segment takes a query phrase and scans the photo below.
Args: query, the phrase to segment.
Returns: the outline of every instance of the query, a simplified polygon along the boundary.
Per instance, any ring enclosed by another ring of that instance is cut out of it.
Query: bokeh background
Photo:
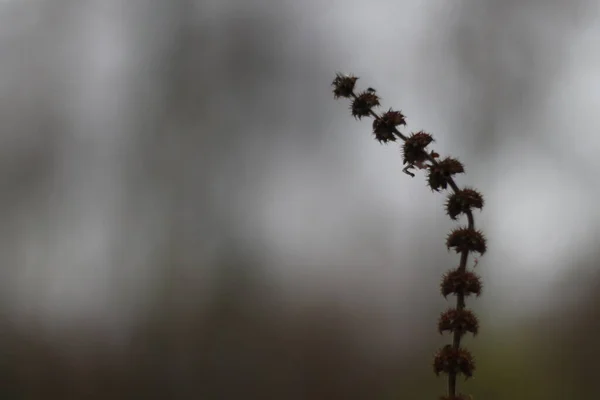
[[[5,399],[433,399],[445,392],[446,381],[432,374],[432,354],[449,339],[436,333],[437,315],[453,302],[439,296],[439,278],[459,260],[443,246],[447,232],[456,225],[443,214],[444,194],[432,194],[420,173],[413,179],[404,174],[398,145],[381,146],[370,135],[370,121],[353,121],[346,101],[333,99],[330,85],[337,71],[357,74],[360,88],[376,87],[385,108],[401,109],[408,117],[408,130],[424,129],[434,134],[438,153],[458,157],[468,170],[457,182],[477,188],[486,197],[486,209],[476,215],[477,225],[487,234],[489,250],[476,267],[486,283],[482,298],[468,303],[480,316],[482,328],[476,340],[466,339],[479,365],[475,378],[459,385],[478,400],[600,398],[596,377],[600,352],[600,249],[598,108],[600,104],[600,2],[596,0],[346,1],[338,0],[0,0],[0,398]]]

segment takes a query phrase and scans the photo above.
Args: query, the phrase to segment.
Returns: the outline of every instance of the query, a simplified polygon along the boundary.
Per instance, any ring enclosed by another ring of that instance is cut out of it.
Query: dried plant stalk
[[[487,247],[483,233],[475,228],[473,209],[482,209],[484,205],[483,195],[472,188],[459,189],[452,176],[465,172],[463,164],[455,158],[448,157],[443,159],[434,150],[425,150],[434,140],[432,135],[424,131],[414,132],[407,136],[399,131],[398,126],[406,126],[406,119],[402,112],[390,109],[381,115],[377,114],[373,109],[380,106],[380,99],[375,90],[371,88],[361,92],[354,91],[358,77],[338,73],[332,84],[335,99],[342,97],[352,99],[350,110],[353,117],[359,119],[373,117],[373,134],[380,143],[403,141],[403,172],[414,178],[413,169],[426,170],[427,185],[435,192],[451,189],[445,205],[446,213],[452,220],[456,220],[461,216],[466,216],[468,225],[455,228],[447,235],[446,246],[461,255],[459,265],[449,271],[441,278],[441,292],[444,297],[456,295],[456,305],[441,314],[438,323],[439,333],[449,332],[452,336],[452,344],[448,344],[438,350],[434,357],[433,368],[436,375],[443,373],[448,375],[448,393],[440,400],[465,400],[472,397],[457,392],[457,376],[462,373],[467,379],[474,375],[475,363],[470,351],[461,346],[461,338],[468,333],[475,335],[479,332],[479,322],[474,313],[466,308],[465,299],[471,295],[480,296],[482,288],[482,281],[478,275],[466,268],[470,252],[484,254]],[[476,257],[474,266],[479,262]]]

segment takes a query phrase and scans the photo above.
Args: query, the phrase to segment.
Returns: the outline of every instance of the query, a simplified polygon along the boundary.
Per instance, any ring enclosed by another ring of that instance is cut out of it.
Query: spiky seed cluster
[[[460,214],[465,214],[472,211],[473,208],[482,209],[484,205],[483,197],[480,193],[473,189],[465,188],[449,195],[445,205],[447,213],[452,220],[456,220]]]
[[[355,84],[358,78],[352,75],[345,75],[338,72],[332,84],[334,87],[333,91],[335,100],[341,97],[347,98],[351,97],[354,91]]]
[[[360,119],[363,117],[369,116],[371,113],[373,108],[380,105],[379,101],[379,97],[372,91],[364,91],[359,93],[353,101],[351,107],[351,114],[356,118]]]
[[[434,372],[438,375],[443,372],[449,374],[457,374],[462,373],[467,378],[471,377],[475,369],[475,363],[473,358],[469,351],[463,348],[454,349],[451,345],[446,345],[437,352],[434,358]]]
[[[442,189],[446,190],[452,176],[460,173],[464,173],[464,168],[461,162],[453,158],[448,157],[429,167],[429,171],[427,179],[429,187],[435,191]]]
[[[413,164],[426,161],[427,157],[427,153],[424,149],[431,143],[435,141],[432,135],[424,131],[418,131],[420,132],[413,133],[408,137],[403,146],[403,164]]]
[[[397,126],[402,125],[406,125],[405,116],[399,111],[394,111],[391,109],[385,113],[379,118],[374,119],[373,124],[373,132],[377,140],[382,143],[386,143],[390,141],[396,141],[395,131]]]
[[[478,333],[479,323],[477,317],[469,310],[463,309],[450,308],[441,314],[438,323],[438,330],[441,335],[444,331],[457,332],[462,336],[468,332],[472,333],[474,336]]]
[[[468,377],[472,376],[475,366],[473,358],[469,352],[460,346],[461,337],[467,333],[477,334],[479,330],[479,323],[476,316],[469,310],[465,309],[464,299],[471,295],[480,296],[482,288],[482,282],[478,275],[467,270],[468,252],[486,253],[486,240],[481,232],[475,230],[472,212],[474,208],[480,209],[484,206],[483,196],[472,188],[458,189],[453,179],[454,174],[464,173],[463,164],[451,157],[439,160],[439,154],[433,151],[427,152],[426,147],[434,140],[432,135],[421,130],[406,137],[396,127],[406,124],[405,116],[399,111],[390,110],[379,117],[372,109],[380,105],[380,99],[377,95],[375,89],[370,88],[355,95],[355,85],[358,77],[338,73],[332,84],[335,98],[352,98],[351,113],[357,120],[363,117],[374,116],[373,132],[376,139],[381,143],[395,142],[399,138],[403,140],[403,164],[408,164],[404,169],[405,173],[414,176],[409,170],[414,168],[427,169],[427,179],[429,187],[435,191],[445,190],[450,186],[454,192],[448,196],[445,207],[450,218],[455,220],[462,214],[467,214],[469,226],[454,229],[448,236],[446,242],[448,249],[453,249],[458,253],[462,253],[460,265],[443,276],[440,288],[445,299],[450,293],[457,296],[456,308],[450,308],[440,315],[438,329],[440,333],[450,331],[454,336],[452,345],[447,345],[438,351],[434,359],[433,366],[436,374],[445,373],[449,375],[448,384],[449,392],[447,396],[440,397],[441,400],[470,400],[470,396],[456,393],[456,375],[461,373]]]
[[[486,241],[482,232],[466,227],[453,229],[447,238],[447,249],[454,248],[457,253],[460,253],[465,251],[472,252],[477,252],[482,255],[486,252]]]
[[[447,272],[443,277],[440,285],[441,293],[445,299],[449,294],[461,295],[467,297],[471,295],[480,296],[482,289],[482,282],[478,275],[470,271],[467,271],[460,268],[456,268]]]

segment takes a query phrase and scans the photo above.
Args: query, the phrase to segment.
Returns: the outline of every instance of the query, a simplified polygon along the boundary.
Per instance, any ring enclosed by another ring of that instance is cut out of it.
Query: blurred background
[[[481,317],[481,335],[465,340],[478,362],[475,378],[458,386],[478,399],[535,399],[600,398],[596,377],[600,321],[600,207],[598,113],[600,102],[600,0],[343,1],[339,0],[0,0],[0,397],[4,399],[434,399],[445,392],[446,379],[432,374],[432,353],[450,339],[436,332],[438,314],[455,301],[439,296],[439,278],[459,260],[445,249],[445,236],[456,225],[444,213],[445,194],[431,194],[420,171],[415,179],[403,174],[399,145],[382,146],[372,138],[370,121],[351,118],[346,99],[334,101],[330,85],[337,71],[359,75],[358,86],[376,88],[385,108],[401,109],[407,116],[407,132],[423,129],[434,134],[436,152],[460,158],[468,172],[457,181],[482,191],[487,205],[475,220],[487,236],[489,250],[476,267],[485,282],[483,297],[467,302]]]

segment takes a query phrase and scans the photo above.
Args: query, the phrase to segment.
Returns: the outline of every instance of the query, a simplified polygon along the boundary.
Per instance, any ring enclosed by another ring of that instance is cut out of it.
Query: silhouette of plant
[[[352,116],[358,119],[373,117],[373,134],[380,143],[395,142],[399,139],[403,141],[403,172],[414,178],[413,169],[426,170],[428,186],[435,192],[452,188],[452,193],[448,195],[445,206],[447,215],[453,220],[457,220],[461,215],[466,215],[468,225],[455,228],[447,235],[446,244],[448,250],[453,249],[460,254],[460,263],[457,267],[449,271],[441,278],[441,293],[445,298],[451,294],[456,295],[456,306],[448,309],[439,316],[438,329],[440,333],[449,332],[452,336],[452,342],[438,350],[434,357],[433,368],[436,375],[443,373],[448,374],[448,392],[446,396],[441,396],[440,400],[465,400],[472,397],[457,392],[457,376],[462,373],[467,379],[472,376],[475,369],[475,362],[470,352],[461,345],[461,338],[468,333],[476,335],[479,330],[478,320],[474,313],[465,307],[465,298],[471,295],[480,296],[482,288],[482,281],[478,275],[467,269],[469,253],[474,252],[483,255],[486,250],[486,240],[482,232],[476,229],[472,209],[482,209],[484,204],[483,196],[477,191],[471,188],[460,189],[453,179],[454,175],[465,172],[463,164],[455,158],[447,157],[442,160],[437,152],[425,150],[434,140],[432,135],[424,131],[418,131],[407,136],[399,131],[398,126],[406,126],[406,120],[401,111],[395,111],[391,109],[381,115],[372,110],[380,105],[380,99],[373,87],[361,92],[355,92],[356,76],[338,73],[332,84],[335,99],[342,97],[352,99],[350,108]],[[479,261],[476,257],[473,268]]]

